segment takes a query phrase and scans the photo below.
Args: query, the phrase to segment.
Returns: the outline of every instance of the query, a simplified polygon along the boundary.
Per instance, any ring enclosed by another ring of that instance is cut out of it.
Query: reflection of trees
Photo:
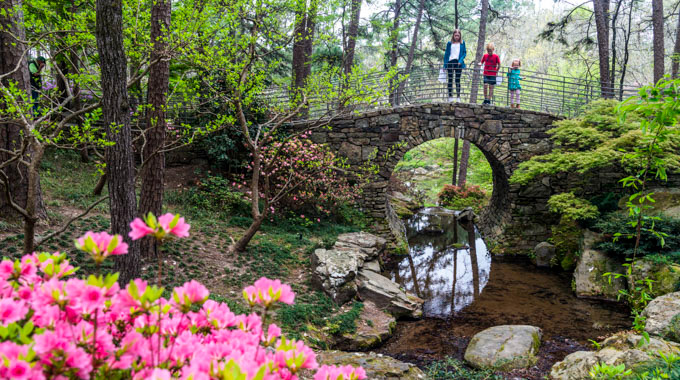
[[[476,244],[479,238],[472,224],[465,226],[460,225],[452,214],[425,213],[415,215],[409,222],[407,230],[411,249],[409,256],[400,263],[394,277],[408,289],[427,301],[424,306],[426,314],[443,316],[467,306],[476,298],[488,280],[490,262],[482,242],[479,253]],[[429,222],[441,227],[444,233],[433,235],[420,232],[428,228]],[[480,262],[478,258],[478,253],[486,259]]]

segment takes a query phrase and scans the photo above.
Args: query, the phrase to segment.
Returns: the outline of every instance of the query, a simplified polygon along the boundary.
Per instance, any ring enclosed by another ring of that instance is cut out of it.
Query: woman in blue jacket
[[[446,51],[444,57],[444,67],[447,71],[448,77],[448,92],[449,102],[454,101],[453,94],[453,79],[455,74],[456,94],[455,102],[460,102],[461,85],[460,81],[462,70],[465,66],[464,60],[466,56],[466,46],[459,29],[454,29],[451,39],[447,44]]]

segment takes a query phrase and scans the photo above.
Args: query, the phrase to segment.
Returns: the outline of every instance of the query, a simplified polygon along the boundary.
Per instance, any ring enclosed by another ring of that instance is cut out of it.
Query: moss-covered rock
[[[656,298],[647,305],[642,314],[646,319],[645,331],[651,335],[655,335],[666,339],[670,339],[680,343],[678,330],[680,310],[680,292],[674,292]]]
[[[334,347],[340,349],[348,351],[365,351],[379,346],[391,336],[396,326],[396,321],[394,317],[380,310],[374,303],[368,301],[363,303],[363,308],[356,322],[356,330],[353,332],[349,332],[337,335],[332,338]]]
[[[649,293],[655,298],[663,295],[677,291],[680,284],[680,265],[671,265],[652,262],[644,259],[635,261],[633,268],[633,279],[637,279],[648,278],[654,281],[652,285],[652,289]],[[629,279],[628,283],[629,289],[633,285]]]
[[[605,299],[614,301],[618,300],[620,290],[626,289],[626,283],[624,278],[605,277],[604,273],[624,273],[625,269],[620,261],[592,248],[597,240],[597,235],[590,231],[586,231],[584,235],[583,248],[578,263],[574,272],[574,276],[575,292],[578,297],[587,298]]]
[[[464,356],[465,361],[475,368],[484,369],[488,368],[505,371],[532,366],[537,362],[537,355],[540,345],[542,331],[539,327],[524,325],[505,325],[492,327],[482,331],[475,335],[469,343]]]
[[[566,271],[570,271],[575,268],[579,256],[582,249],[583,231],[576,222],[568,218],[562,217],[559,224],[552,227],[552,239],[555,249],[555,253],[550,266],[559,266]]]
[[[553,365],[549,377],[554,380],[577,380],[590,378],[588,372],[596,364],[620,365],[624,364],[627,369],[634,369],[647,363],[655,357],[661,354],[680,354],[680,345],[652,337],[647,342],[643,337],[632,332],[620,332],[600,343],[600,351],[579,351],[566,356],[564,360]]]
[[[425,374],[413,364],[402,362],[393,358],[372,352],[368,353],[347,352],[339,351],[322,351],[317,353],[317,360],[320,365],[351,365],[356,367],[361,366],[366,372],[367,378],[373,380],[422,380],[426,379]],[[302,380],[309,380],[313,377],[303,373]]]

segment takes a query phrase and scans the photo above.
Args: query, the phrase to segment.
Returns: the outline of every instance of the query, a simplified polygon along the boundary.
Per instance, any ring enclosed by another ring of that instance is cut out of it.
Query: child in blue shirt
[[[520,81],[522,79],[520,75],[521,59],[516,59],[512,61],[510,69],[507,74],[508,78],[508,89],[510,93],[510,104],[511,108],[520,108],[520,92],[521,88]]]

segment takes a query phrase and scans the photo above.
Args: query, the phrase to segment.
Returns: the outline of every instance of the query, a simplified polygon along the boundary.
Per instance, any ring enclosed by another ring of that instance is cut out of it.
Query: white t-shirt
[[[460,43],[452,43],[451,45],[451,49],[450,54],[449,61],[458,60],[460,52]]]

